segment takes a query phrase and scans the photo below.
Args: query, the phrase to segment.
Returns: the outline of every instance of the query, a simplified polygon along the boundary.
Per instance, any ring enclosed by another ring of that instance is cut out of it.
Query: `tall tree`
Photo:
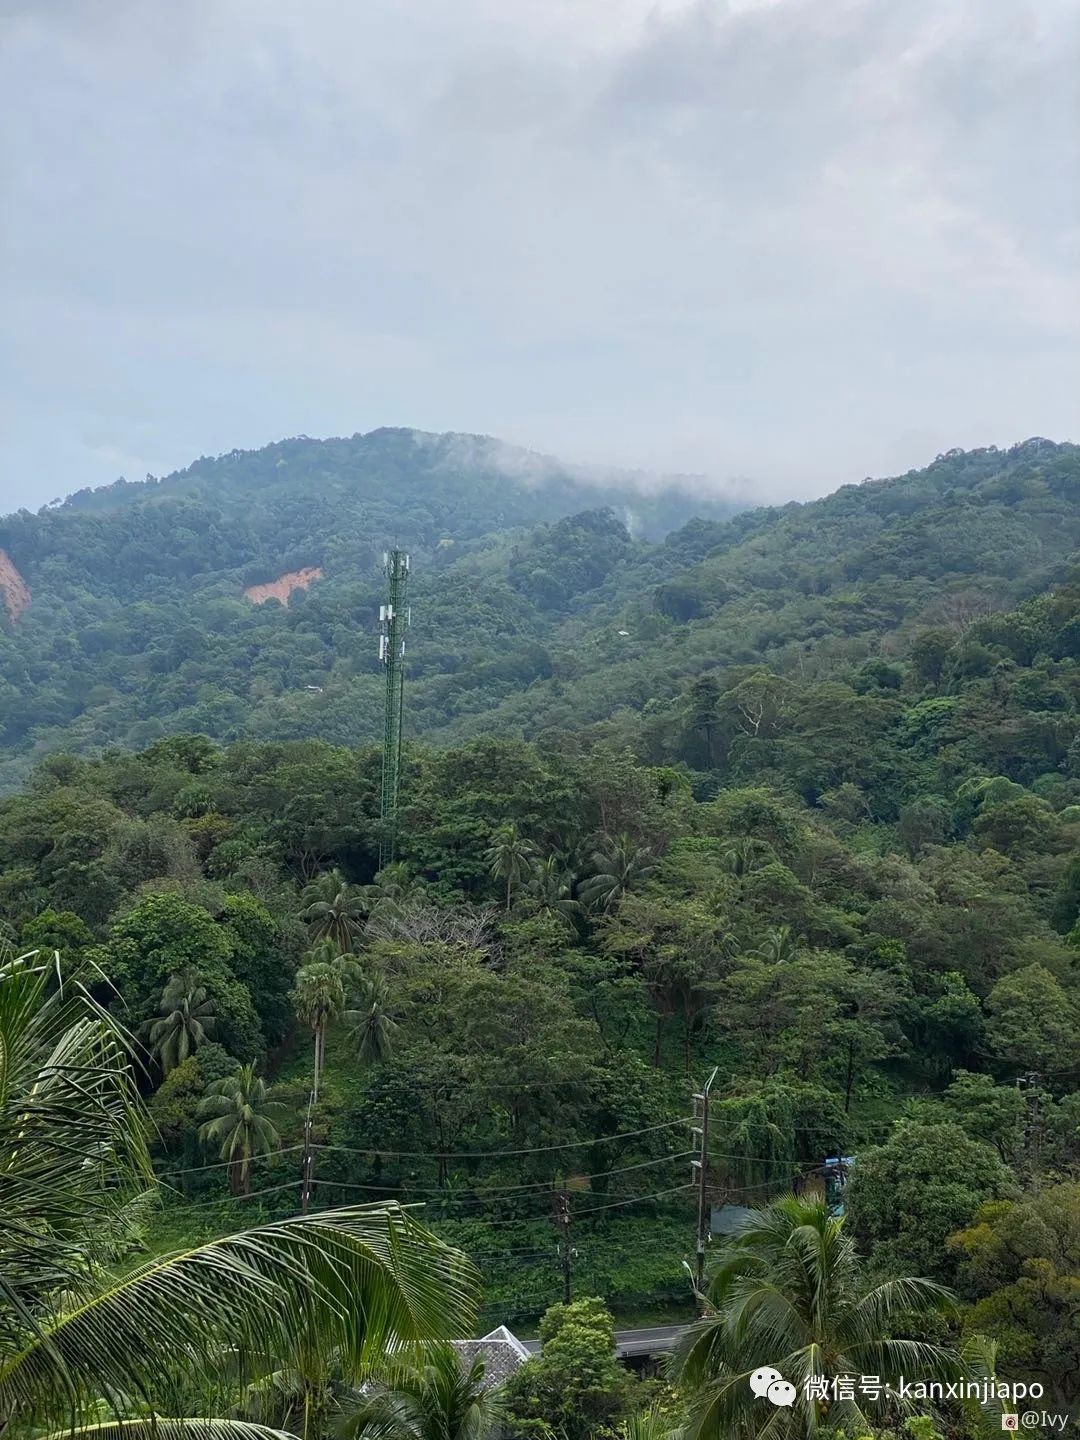
[[[538,1422],[545,1422],[550,1431],[568,1440],[589,1440],[598,1435],[607,1435],[629,1407],[632,1379],[616,1358],[614,1321],[603,1301],[592,1297],[550,1307],[540,1322],[541,1352],[512,1376],[507,1386],[507,1406],[517,1434],[544,1434]]]
[[[520,888],[529,873],[536,854],[536,846],[522,834],[516,823],[510,822],[498,827],[489,846],[484,855],[491,877],[505,883],[505,910],[510,912],[514,891]]]
[[[204,986],[198,983],[189,971],[171,977],[163,990],[158,1018],[145,1023],[143,1031],[165,1075],[187,1059],[215,1029],[215,1006]]]
[[[851,1229],[877,1269],[894,1272],[913,1269],[951,1281],[955,1277],[957,1258],[947,1245],[948,1236],[970,1224],[981,1204],[1010,1196],[1015,1191],[1015,1178],[994,1149],[975,1140],[957,1123],[896,1123],[886,1143],[861,1151],[844,1196]]]
[[[366,1065],[390,1057],[398,1027],[388,1011],[388,988],[384,977],[376,974],[363,979],[352,1007],[344,1012],[344,1019],[348,1028],[349,1037],[358,1059]]]
[[[361,931],[368,912],[368,906],[364,896],[348,885],[339,871],[334,869],[319,876],[304,888],[302,898],[305,907],[300,911],[301,918],[307,922],[315,940],[330,940],[341,954],[351,951],[355,939]]]
[[[589,858],[590,876],[580,887],[581,900],[602,910],[610,910],[624,894],[639,885],[652,874],[656,867],[654,850],[650,846],[635,844],[627,834],[621,834],[614,837],[606,835],[600,837]]]
[[[574,876],[566,867],[563,857],[554,852],[533,863],[527,887],[540,913],[555,916],[573,930],[576,917],[580,915],[582,907],[573,897]]]
[[[824,1200],[787,1198],[756,1214],[749,1224],[723,1245],[710,1264],[705,1315],[681,1337],[675,1357],[680,1382],[691,1391],[691,1418],[686,1430],[688,1440],[748,1439],[766,1431],[798,1440],[810,1440],[823,1429],[866,1434],[876,1422],[879,1409],[857,1391],[854,1399],[807,1397],[806,1385],[814,1377],[875,1375],[886,1385],[902,1375],[946,1380],[958,1373],[955,1354],[932,1342],[897,1337],[897,1325],[913,1326],[921,1316],[952,1307],[951,1293],[929,1280],[897,1278],[873,1284],[865,1277],[851,1237],[845,1232],[843,1220],[830,1215]],[[791,1409],[774,1410],[750,1388],[749,1376],[765,1366],[778,1371],[797,1391]]]
[[[199,1138],[205,1144],[218,1147],[220,1160],[228,1162],[230,1187],[234,1194],[248,1194],[250,1190],[250,1163],[255,1156],[272,1153],[280,1147],[280,1137],[275,1125],[284,1115],[284,1109],[268,1098],[266,1082],[257,1075],[254,1064],[248,1063],[232,1075],[211,1083],[198,1108],[198,1116],[205,1121],[199,1128]]]
[[[345,985],[340,969],[328,960],[316,960],[301,967],[297,973],[292,994],[295,1011],[299,1019],[311,1028],[314,1045],[313,1070],[313,1096],[317,1100],[325,1058],[325,1037],[329,1023],[341,1015],[345,1007]]]

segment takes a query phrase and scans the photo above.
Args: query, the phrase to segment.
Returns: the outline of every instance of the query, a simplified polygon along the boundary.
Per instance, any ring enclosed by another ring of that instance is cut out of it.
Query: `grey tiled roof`
[[[480,1358],[484,1365],[485,1388],[493,1388],[505,1382],[530,1358],[528,1350],[505,1326],[501,1326],[479,1339],[455,1341],[454,1346],[464,1366],[470,1365],[476,1358]]]

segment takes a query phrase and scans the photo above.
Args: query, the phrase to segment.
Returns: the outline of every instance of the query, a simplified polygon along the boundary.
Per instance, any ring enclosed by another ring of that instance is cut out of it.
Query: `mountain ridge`
[[[318,737],[351,745],[379,735],[381,694],[374,629],[382,589],[381,554],[388,540],[414,550],[414,631],[410,640],[409,733],[450,742],[499,728],[523,734],[597,726],[637,733],[647,713],[667,714],[696,675],[758,662],[783,673],[850,666],[878,653],[901,653],[943,605],[1007,610],[1063,579],[1080,538],[1080,447],[1037,439],[1010,448],[947,452],[922,470],[839,489],[823,499],[738,511],[717,503],[710,515],[681,496],[646,496],[656,539],[637,539],[611,506],[587,507],[603,493],[575,486],[565,475],[548,486],[515,486],[491,469],[464,470],[457,436],[418,446],[414,432],[382,430],[353,443],[285,441],[258,452],[233,452],[195,471],[194,491],[103,508],[59,507],[0,519],[0,543],[35,597],[15,624],[0,622],[0,783],[17,782],[35,758],[57,748],[137,747],[181,729],[220,739]],[[244,592],[319,567],[319,585],[291,592],[289,605],[251,605]]]

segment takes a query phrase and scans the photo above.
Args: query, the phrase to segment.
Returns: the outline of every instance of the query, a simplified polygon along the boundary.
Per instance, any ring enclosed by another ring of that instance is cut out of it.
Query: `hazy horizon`
[[[0,1],[0,71],[7,115],[0,146],[8,202],[0,244],[4,388],[0,408],[0,511],[39,506],[84,487],[172,472],[198,458],[298,435],[346,435],[385,426],[484,434],[579,465],[706,475],[763,501],[819,495],[861,478],[902,473],[951,448],[1080,438],[1080,23],[1072,0],[999,6],[914,0],[902,9],[860,0],[525,0],[509,10],[491,0],[373,0],[360,11],[341,0],[265,1],[256,14],[240,0]]]
[[[501,441],[499,437],[453,432],[418,431],[413,427],[373,427],[404,429],[419,437],[493,440],[508,456],[486,453],[481,461],[460,457],[455,464],[504,468],[508,478],[530,485],[543,486],[550,461],[552,474],[569,475],[584,486],[596,488],[600,504],[604,488],[639,488],[644,496],[668,489],[677,489],[706,498],[728,498],[750,508],[793,500],[804,502],[824,497],[847,484],[894,477],[883,475],[852,475],[801,493],[777,492],[749,477],[719,477],[700,472],[643,470],[639,468],[583,463]],[[0,517],[22,508],[41,510],[70,500],[77,491],[69,491],[41,503],[6,506],[4,493],[0,490]],[[215,459],[230,453],[224,450],[213,455],[193,456],[187,463],[161,475],[117,476],[113,480],[167,479],[201,459]],[[276,437],[264,446],[234,447],[241,450],[257,450],[298,438],[318,442],[353,438],[349,436],[320,436],[301,435]],[[931,454],[907,468],[922,469],[936,458]],[[102,481],[88,487],[95,490],[106,488],[114,481]],[[1005,451],[1011,444],[1022,443],[1020,439],[998,447]],[[1059,443],[1055,437],[1039,437]]]

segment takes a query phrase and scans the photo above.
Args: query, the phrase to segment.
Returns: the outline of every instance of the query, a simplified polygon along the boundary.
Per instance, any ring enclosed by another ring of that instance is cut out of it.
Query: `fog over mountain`
[[[764,498],[815,495],[865,475],[897,473],[953,446],[1007,445],[1021,435],[1077,436],[1080,404],[1076,83],[1079,26],[1072,0],[835,5],[824,0],[478,0],[244,5],[240,0],[112,0],[105,5],[9,0],[0,5],[0,84],[11,122],[0,128],[6,206],[0,284],[0,348],[7,359],[0,423],[0,509],[39,505],[84,486],[171,472],[197,455],[260,446],[283,434],[347,435],[385,425],[487,433],[582,464],[745,477]]]

